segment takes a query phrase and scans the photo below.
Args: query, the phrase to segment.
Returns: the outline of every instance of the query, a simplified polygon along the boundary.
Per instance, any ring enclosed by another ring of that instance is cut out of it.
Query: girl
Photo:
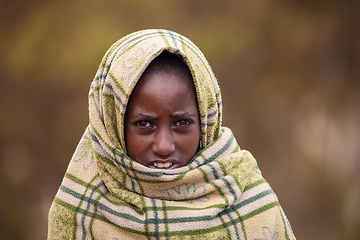
[[[249,152],[240,149],[230,130],[221,126],[221,95],[217,81],[203,54],[190,40],[174,32],[163,30],[146,30],[133,33],[121,39],[110,47],[102,61],[90,89],[89,98],[89,124],[72,158],[64,178],[50,210],[48,238],[53,239],[296,239],[274,193],[259,171],[255,160]]]

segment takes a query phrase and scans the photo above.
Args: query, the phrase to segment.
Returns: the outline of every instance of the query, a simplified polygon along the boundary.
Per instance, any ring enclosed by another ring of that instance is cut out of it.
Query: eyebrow
[[[135,119],[139,118],[147,120],[151,120],[157,118],[155,117],[150,115],[139,113],[139,114],[132,116],[130,116],[130,119]]]
[[[138,114],[134,116],[130,116],[130,119],[136,119],[140,118],[146,120],[151,120],[156,119],[156,117],[146,114],[138,113],[140,114]],[[182,112],[184,113],[177,113],[173,114],[173,117],[176,118],[193,117],[196,117],[196,114],[191,114],[187,112]]]
[[[187,112],[183,112],[185,113],[175,113],[173,116],[177,118],[190,117],[196,117],[196,115],[195,114],[191,114]]]

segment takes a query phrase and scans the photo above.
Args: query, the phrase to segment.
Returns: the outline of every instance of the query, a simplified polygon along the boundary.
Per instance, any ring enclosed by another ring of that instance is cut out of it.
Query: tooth
[[[168,168],[174,163],[168,162],[166,163],[154,162],[153,165],[158,168]]]
[[[163,168],[163,164],[162,163],[154,162],[154,166],[159,168]]]

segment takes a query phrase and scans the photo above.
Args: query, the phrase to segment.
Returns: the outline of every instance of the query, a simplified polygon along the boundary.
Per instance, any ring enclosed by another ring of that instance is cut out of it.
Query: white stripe
[[[220,134],[220,137],[210,148],[203,152],[204,157],[207,159],[211,157],[213,155],[223,147],[224,147],[227,142],[230,138],[232,136],[230,131],[229,130],[225,130],[221,136]],[[225,151],[226,153],[230,152],[230,153],[234,150],[228,149],[230,150]],[[223,153],[221,156],[222,156],[225,154]],[[233,142],[235,140],[234,138]]]
[[[76,217],[77,221],[78,225],[77,223],[76,239],[82,239],[83,234],[83,230],[81,222],[82,222],[82,214],[77,214]]]
[[[57,198],[74,206],[78,206],[81,200],[68,193],[63,191],[64,190],[59,189],[59,191],[57,195]],[[86,188],[81,185],[80,185],[65,177],[64,178],[62,184],[63,187],[66,187],[80,194],[82,196]]]
[[[265,196],[250,203],[242,207],[237,211],[239,211],[241,215],[245,215],[264,206],[273,202],[276,202],[277,200],[274,194],[269,194]]]
[[[179,223],[179,222],[171,224],[168,224],[168,226],[169,232],[178,231],[198,230],[202,230],[220,225],[222,225],[220,218],[216,218],[214,219],[209,221],[205,221],[187,222]],[[188,215],[183,215],[186,216]]]
[[[104,217],[115,224],[121,226],[143,232],[144,230],[144,224],[140,223],[130,220],[125,219],[125,218],[114,215],[113,214],[101,209],[99,206],[96,213]],[[137,218],[141,221],[144,221],[145,217],[145,215],[140,215],[131,208],[124,206],[119,206],[115,205],[108,201],[104,198],[102,198],[99,202],[115,212],[122,214],[127,214],[135,218]]]
[[[241,201],[243,201],[255,196],[256,195],[267,190],[271,189],[268,184],[269,183],[263,183],[259,185],[242,193],[241,197]]]

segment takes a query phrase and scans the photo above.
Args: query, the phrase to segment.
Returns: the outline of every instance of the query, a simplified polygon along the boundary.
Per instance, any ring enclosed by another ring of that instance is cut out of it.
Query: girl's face
[[[165,73],[152,73],[142,77],[136,86],[130,97],[125,116],[125,139],[128,156],[134,160],[149,168],[168,169],[172,169],[186,166],[196,153],[200,142],[200,122],[194,87],[191,79],[181,79],[173,74]]]

